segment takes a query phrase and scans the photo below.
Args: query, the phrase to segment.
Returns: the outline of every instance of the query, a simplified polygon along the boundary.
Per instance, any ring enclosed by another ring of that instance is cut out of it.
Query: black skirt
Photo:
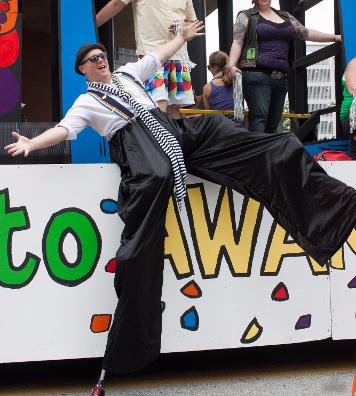
[[[212,182],[227,186],[262,203],[277,221],[311,257],[321,264],[326,264],[331,256],[343,245],[356,223],[356,193],[354,189],[329,176],[308,153],[294,134],[267,134],[255,133],[239,127],[234,122],[219,115],[204,116],[190,119],[174,120],[156,108],[152,113],[179,141],[182,147],[188,172]],[[160,352],[162,319],[161,315],[161,296],[163,277],[165,218],[168,201],[173,189],[173,177],[169,161],[145,126],[138,120],[116,133],[110,142],[111,157],[121,168],[121,182],[119,192],[119,214],[125,223],[117,256],[118,263],[115,278],[115,288],[119,299],[109,336],[102,367],[110,372],[121,373],[140,370],[156,359]]]

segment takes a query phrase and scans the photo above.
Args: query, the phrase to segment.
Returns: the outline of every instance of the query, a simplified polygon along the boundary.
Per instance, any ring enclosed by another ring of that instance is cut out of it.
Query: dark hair
[[[83,74],[79,69],[80,64],[81,64],[84,59],[84,58],[91,50],[95,49],[99,49],[104,52],[106,52],[106,49],[104,45],[100,43],[86,43],[80,47],[76,54],[75,66],[75,70],[77,74],[83,75]]]
[[[228,55],[224,52],[220,51],[215,51],[209,55],[209,65],[210,67],[215,66],[217,66],[219,70],[223,72],[223,76],[221,77],[225,85],[229,86],[232,82],[231,78],[228,77],[225,72],[224,69],[229,59]]]

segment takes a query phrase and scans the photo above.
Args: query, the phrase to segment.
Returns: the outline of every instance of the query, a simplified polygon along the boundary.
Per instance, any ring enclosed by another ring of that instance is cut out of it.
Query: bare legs
[[[181,118],[180,111],[179,113],[180,106],[175,104],[171,105],[168,105],[168,101],[164,100],[157,100],[159,101],[155,102],[158,107],[164,112],[168,113],[172,119],[177,119]]]
[[[167,107],[167,112],[170,116],[171,118],[176,119],[180,119],[181,117],[179,110],[181,106],[180,105],[172,104]]]

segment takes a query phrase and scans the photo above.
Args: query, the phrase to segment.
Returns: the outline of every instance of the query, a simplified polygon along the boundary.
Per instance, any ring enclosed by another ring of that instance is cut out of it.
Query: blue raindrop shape
[[[118,205],[116,201],[112,199],[105,199],[100,202],[100,207],[102,211],[103,212],[107,214],[113,214],[117,213],[118,209]]]
[[[187,330],[194,331],[198,330],[199,326],[199,316],[197,311],[195,307],[193,305],[192,307],[183,313],[180,319],[181,326],[182,328]]]

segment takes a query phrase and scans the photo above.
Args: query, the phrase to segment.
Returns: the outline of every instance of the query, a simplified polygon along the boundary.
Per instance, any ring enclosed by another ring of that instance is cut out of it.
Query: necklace
[[[225,72],[221,71],[217,73],[213,78],[213,79],[217,79],[223,77],[224,73]]]

